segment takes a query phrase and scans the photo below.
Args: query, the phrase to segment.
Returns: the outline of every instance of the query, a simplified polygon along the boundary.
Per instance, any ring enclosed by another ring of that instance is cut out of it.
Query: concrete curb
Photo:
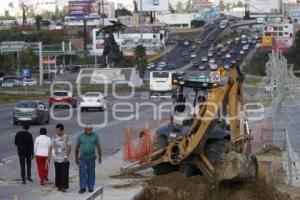
[[[138,179],[122,179],[112,178],[111,176],[118,174],[121,166],[125,166],[127,163],[122,160],[122,150],[113,155],[104,159],[101,165],[96,164],[96,182],[95,189],[102,185],[104,189],[103,195],[103,199],[108,200],[131,200],[135,194],[142,190],[142,185]],[[72,180],[70,183],[70,187],[67,193],[63,193],[56,191],[52,191],[48,193],[45,197],[41,198],[41,200],[58,200],[56,199],[65,200],[69,200],[86,199],[91,193],[78,194],[79,186],[79,180],[78,171],[74,172],[73,173],[69,175]]]

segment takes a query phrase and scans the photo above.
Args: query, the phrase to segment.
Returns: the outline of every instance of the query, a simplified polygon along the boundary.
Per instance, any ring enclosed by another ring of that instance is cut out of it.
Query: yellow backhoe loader
[[[122,173],[134,172],[151,167],[154,169],[155,174],[164,174],[182,167],[187,175],[195,172],[202,173],[212,184],[218,184],[222,181],[244,180],[251,178],[256,178],[258,173],[258,163],[256,157],[251,152],[251,141],[253,138],[249,130],[246,111],[244,109],[243,76],[237,66],[232,66],[227,71],[222,68],[206,77],[202,75],[198,76],[195,74],[187,78],[174,76],[173,83],[176,87],[176,92],[174,92],[174,112],[168,125],[160,127],[157,131],[156,141],[153,146],[153,150],[149,155],[144,157],[128,166],[121,169]],[[195,92],[194,99],[198,99],[193,103],[194,109],[182,118],[180,117],[186,108],[185,96],[191,91]]]

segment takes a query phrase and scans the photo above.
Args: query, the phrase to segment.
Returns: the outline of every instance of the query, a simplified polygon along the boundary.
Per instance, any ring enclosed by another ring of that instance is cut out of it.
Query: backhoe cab
[[[243,77],[238,67],[234,66],[228,71],[218,71],[207,76],[200,75],[196,75],[184,77],[178,77],[174,76],[173,84],[178,85],[173,96],[174,106],[172,116],[169,124],[158,129],[156,133],[157,134],[152,153],[129,166],[122,169],[123,172],[132,172],[151,167],[153,168],[155,174],[164,174],[178,169],[183,166],[187,175],[193,172],[200,172],[212,183],[219,183],[226,180],[232,181],[256,177],[258,172],[258,166],[256,158],[251,152],[250,145],[252,138],[249,131],[246,112],[238,108],[243,108],[244,102],[244,97],[242,85]],[[187,96],[193,93],[194,101],[191,106],[187,101]],[[240,126],[240,115],[243,114],[244,126]]]

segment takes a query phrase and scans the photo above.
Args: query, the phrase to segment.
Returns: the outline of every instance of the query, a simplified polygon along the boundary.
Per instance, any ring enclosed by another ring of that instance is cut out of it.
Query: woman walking
[[[48,153],[51,141],[51,139],[47,136],[47,132],[46,128],[41,128],[40,131],[40,136],[39,136],[35,139],[34,146],[34,152],[37,164],[39,179],[40,177],[40,184],[43,185],[45,184],[45,181],[48,181],[48,163],[46,162],[48,158]]]
[[[64,128],[63,124],[57,124],[56,127],[56,134],[52,139],[50,147],[48,153],[48,161],[49,160],[53,150],[54,161],[55,169],[55,185],[58,189],[58,191],[66,192],[66,191],[69,187],[69,157],[71,150],[71,139],[64,132]]]

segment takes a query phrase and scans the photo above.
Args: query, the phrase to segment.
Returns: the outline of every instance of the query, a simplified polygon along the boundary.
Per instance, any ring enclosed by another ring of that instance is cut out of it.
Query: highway
[[[82,130],[79,122],[95,124],[94,132],[99,135],[104,157],[111,155],[121,149],[123,145],[124,133],[125,128],[129,125],[134,128],[141,128],[147,122],[151,122],[157,119],[169,119],[171,110],[171,101],[167,99],[152,99],[148,97],[148,93],[142,93],[138,92],[128,99],[115,98],[110,94],[106,97],[108,102],[108,109],[103,112],[80,112],[75,109],[71,115],[69,109],[55,109],[51,117],[50,124],[41,126],[37,125],[32,125],[30,131],[34,137],[38,136],[40,127],[46,127],[48,130],[48,134],[51,138],[55,133],[55,125],[62,122],[65,126],[65,132],[72,138],[73,148],[71,159],[71,171],[77,168],[74,162],[74,144],[78,135]],[[15,133],[21,129],[20,125],[13,125],[12,114],[15,104],[0,105],[0,163],[4,166],[0,166],[0,178],[11,181],[19,178],[19,166],[16,148],[14,145],[14,139]],[[185,61],[182,52],[193,53],[189,50],[191,43],[201,39],[201,44],[197,44],[197,49],[195,52],[197,55],[196,59],[200,60],[202,56],[207,56],[208,49],[212,46],[213,42],[222,31],[219,27],[219,21],[215,20],[214,25],[206,25],[203,32],[195,38],[190,38],[190,45],[184,45],[184,40],[178,40],[176,46],[163,59],[175,64],[175,68],[179,68],[191,63]],[[12,197],[16,193],[22,193],[25,200],[32,200],[32,196],[26,198],[26,194],[30,194],[30,187],[18,188],[15,183],[10,185],[6,185],[0,189],[0,199],[7,199]],[[230,59],[222,59],[215,54],[214,57],[218,65],[222,66],[229,63],[234,57]],[[242,44],[232,42],[231,47],[234,55],[237,55],[242,47]],[[38,181],[34,162],[32,171],[34,182]],[[198,73],[203,71],[193,68],[187,69],[187,74],[193,74],[196,70]],[[256,93],[257,89],[253,88],[249,88],[245,91],[252,95]],[[73,80],[74,73],[67,77]],[[50,179],[53,179],[53,166],[52,169]],[[61,119],[66,117],[70,114],[70,119]],[[145,76],[150,76],[148,71]],[[211,71],[206,68],[205,72]],[[129,95],[125,93],[121,95]],[[162,61],[158,60],[155,63]]]

